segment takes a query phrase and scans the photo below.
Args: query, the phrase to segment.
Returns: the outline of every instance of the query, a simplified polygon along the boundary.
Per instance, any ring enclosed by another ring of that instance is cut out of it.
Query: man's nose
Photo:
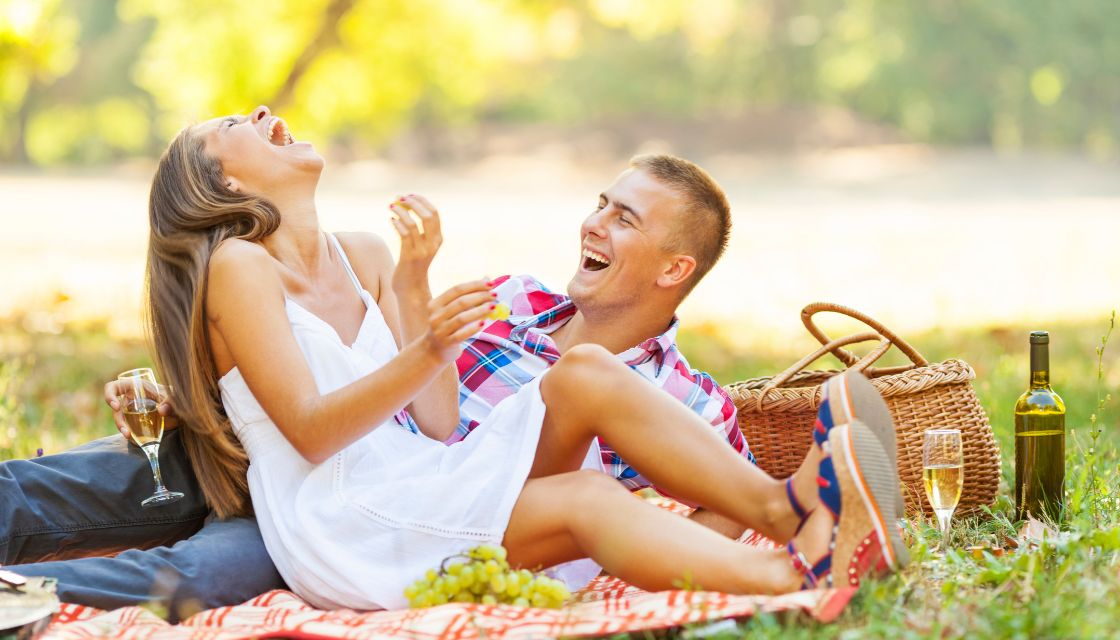
[[[600,210],[592,214],[586,218],[582,226],[583,235],[585,236],[591,233],[598,235],[603,235],[603,223],[605,219],[604,211]]]
[[[255,124],[270,116],[270,111],[267,106],[261,105],[254,109],[250,116],[251,122]]]

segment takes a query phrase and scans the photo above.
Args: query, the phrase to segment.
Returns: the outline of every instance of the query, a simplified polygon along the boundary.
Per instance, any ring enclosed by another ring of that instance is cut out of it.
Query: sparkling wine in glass
[[[143,450],[147,457],[151,466],[156,487],[155,492],[141,503],[142,507],[148,508],[171,503],[179,500],[184,497],[183,493],[168,490],[163,484],[159,466],[158,453],[163,432],[164,418],[157,411],[161,399],[160,388],[152,370],[148,368],[140,368],[127,371],[118,376],[118,389],[120,405],[133,442]]]
[[[963,453],[960,430],[954,429],[936,429],[924,431],[923,452],[923,483],[927,497],[935,513],[942,536],[941,548],[945,547],[948,541],[951,518],[961,496],[963,485]]]

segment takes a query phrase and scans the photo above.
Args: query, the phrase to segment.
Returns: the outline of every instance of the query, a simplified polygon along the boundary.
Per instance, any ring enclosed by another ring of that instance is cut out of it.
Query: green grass
[[[979,561],[957,552],[936,558],[931,551],[939,542],[939,534],[929,521],[910,522],[913,563],[902,573],[866,584],[836,623],[822,626],[804,617],[761,615],[718,637],[803,638],[910,637],[1114,637],[1120,627],[1120,554],[1120,476],[1117,472],[1117,408],[1109,403],[1098,413],[1098,394],[1107,394],[1120,387],[1120,343],[1105,351],[1103,380],[1098,383],[1096,351],[1109,324],[1104,318],[1097,322],[1051,325],[1053,380],[1068,406],[1067,487],[1071,512],[1064,526],[1070,538],[1035,549]],[[0,320],[0,458],[32,457],[40,447],[49,454],[115,431],[109,411],[101,400],[103,383],[118,372],[151,362],[140,340],[114,340],[101,322],[55,326],[56,333],[31,330],[51,326],[27,314]],[[1004,487],[991,515],[953,523],[952,547],[998,542],[1017,531],[1007,490],[1013,447],[1012,406],[1027,382],[1027,331],[1033,327],[1003,327],[971,330],[935,331],[907,337],[933,362],[954,356],[968,361],[977,372],[976,388],[1003,450]],[[708,370],[722,383],[776,373],[816,346],[810,339],[747,351],[731,342],[715,327],[699,326],[681,334],[681,346],[694,366]],[[1094,454],[1089,452],[1092,415],[1098,414],[1103,434]]]
[[[941,538],[932,521],[910,521],[912,564],[902,573],[866,584],[836,623],[821,626],[804,617],[762,615],[716,637],[799,638],[932,638],[965,636],[1011,638],[1117,637],[1120,627],[1120,501],[1117,410],[1107,398],[1120,384],[1120,343],[1105,349],[1099,380],[1097,351],[1110,325],[1106,317],[1097,323],[1050,325],[1052,340],[1051,370],[1054,386],[1067,403],[1067,502],[1070,512],[1062,528],[1069,532],[1068,539],[1032,550],[978,560],[954,550],[940,557],[933,553]],[[907,337],[932,362],[954,357],[968,361],[977,372],[976,391],[989,416],[1002,452],[1003,481],[997,503],[987,516],[955,521],[950,536],[952,549],[997,543],[1018,534],[1008,487],[1013,474],[1014,402],[1027,385],[1029,372],[1027,337],[1030,327],[1001,327],[969,330],[937,331]],[[722,382],[775,374],[818,346],[811,337],[770,350],[741,351],[724,339],[716,326],[681,335],[681,347],[695,366],[709,371]],[[1093,453],[1090,434],[1095,418],[1102,433]],[[838,364],[828,355],[820,363],[830,368]],[[897,354],[890,354],[889,363],[902,363]]]

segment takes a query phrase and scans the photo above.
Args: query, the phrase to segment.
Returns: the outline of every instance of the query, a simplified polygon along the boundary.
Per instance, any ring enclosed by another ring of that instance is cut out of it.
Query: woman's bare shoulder
[[[222,242],[212,253],[208,267],[207,301],[212,321],[217,321],[221,316],[221,310],[234,301],[242,302],[247,298],[253,298],[259,301],[283,296],[283,287],[274,260],[265,248],[257,243],[231,238]]]
[[[237,238],[228,238],[220,243],[212,253],[209,266],[211,272],[216,268],[223,268],[233,266],[247,266],[255,264],[266,264],[271,257],[267,250],[260,244]]]
[[[381,284],[391,277],[394,263],[388,245],[383,238],[371,232],[339,232],[334,234],[342,246],[362,285],[377,299],[379,295]]]
[[[335,232],[335,237],[339,240],[347,254],[352,259],[359,256],[350,254],[367,255],[371,254],[390,255],[389,248],[385,240],[375,233],[349,231],[351,232]]]

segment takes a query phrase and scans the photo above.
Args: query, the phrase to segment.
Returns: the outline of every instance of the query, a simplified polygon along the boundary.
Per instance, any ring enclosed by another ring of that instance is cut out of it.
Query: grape
[[[524,569],[515,570],[510,567],[506,549],[497,545],[480,545],[462,553],[446,558],[438,569],[430,569],[419,579],[404,589],[404,594],[411,607],[416,608],[439,605],[450,602],[497,604],[554,608],[561,607],[571,594],[564,583]]]
[[[494,309],[488,314],[487,318],[493,320],[505,320],[511,315],[511,308],[507,305],[503,303],[498,303]]]

